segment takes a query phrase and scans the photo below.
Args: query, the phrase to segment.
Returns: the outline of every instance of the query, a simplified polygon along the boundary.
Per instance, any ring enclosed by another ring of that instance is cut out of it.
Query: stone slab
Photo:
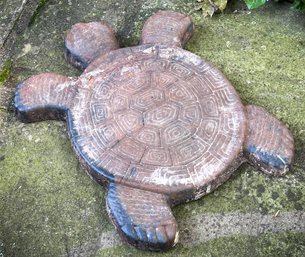
[[[0,71],[1,71],[6,60],[9,59],[12,46],[18,36],[22,34],[27,27],[30,21],[38,6],[38,3],[43,1],[37,0],[4,0],[0,2]]]
[[[201,12],[196,10],[193,0],[187,1],[78,1],[52,1],[38,16],[32,25],[19,39],[12,51],[12,77],[1,87],[8,92],[0,109],[0,256],[153,256],[148,252],[139,251],[120,243],[115,237],[116,233],[109,221],[105,207],[105,191],[86,176],[74,155],[63,123],[51,121],[25,125],[16,120],[13,110],[8,107],[17,83],[31,75],[46,71],[75,76],[80,73],[66,63],[63,56],[63,39],[66,32],[74,23],[81,21],[108,20],[117,33],[121,46],[137,44],[143,21],[157,9],[172,9],[192,15],[197,29],[186,48],[214,64],[224,72],[240,94],[242,102],[260,105],[288,125],[295,139],[296,153],[292,172],[281,179],[273,179],[256,172],[251,166],[245,165],[226,183],[213,193],[199,200],[174,208],[174,215],[186,229],[181,231],[181,240],[174,250],[167,252],[161,256],[303,256],[305,245],[304,220],[305,198],[305,151],[305,79],[304,65],[305,47],[304,14],[290,10],[288,5],[270,2],[267,6],[250,12],[242,7],[234,8],[225,14],[203,19]]]

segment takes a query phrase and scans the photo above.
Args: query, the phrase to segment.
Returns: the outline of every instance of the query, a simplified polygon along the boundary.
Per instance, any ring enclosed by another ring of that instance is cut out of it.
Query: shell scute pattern
[[[95,82],[90,85],[91,94],[87,94],[82,98],[82,111],[78,106],[77,114],[73,119],[73,126],[77,128],[85,125],[93,136],[99,158],[92,160],[101,166],[111,172],[117,164],[111,163],[111,157],[105,160],[105,156],[116,156],[113,160],[124,160],[122,170],[114,172],[117,180],[122,181],[130,180],[148,185],[170,185],[171,181],[193,185],[198,183],[207,176],[202,175],[207,172],[201,168],[208,163],[215,173],[215,166],[221,172],[236,154],[241,148],[244,133],[242,123],[244,113],[238,97],[235,91],[221,73],[212,66],[187,51],[159,46],[149,47],[140,46],[128,50],[124,49],[116,50],[117,54],[111,53],[103,57],[103,61],[99,63],[99,67],[84,73],[79,81],[86,81],[90,79]],[[82,138],[87,131],[80,129],[78,138]],[[234,111],[240,119],[228,114]],[[160,176],[165,177],[167,182],[161,182]],[[136,175],[130,176],[131,169]],[[189,168],[181,169],[187,164]],[[84,154],[90,157],[90,152]],[[100,73],[104,75],[100,80]],[[73,114],[77,112],[72,110]]]
[[[294,145],[292,136],[287,127],[261,107],[251,105],[243,106],[236,92],[230,83],[218,69],[191,53],[182,49],[192,34],[194,28],[191,18],[180,13],[169,11],[158,11],[145,22],[142,32],[140,46],[118,49],[119,45],[111,28],[101,22],[79,23],[73,26],[65,39],[65,57],[72,65],[83,70],[82,76],[75,79],[52,73],[46,73],[33,76],[18,85],[15,96],[15,104],[17,115],[22,121],[29,122],[48,119],[56,119],[67,120],[68,130],[75,151],[88,174],[107,189],[106,200],[108,213],[123,239],[134,246],[145,249],[158,250],[168,249],[178,242],[178,225],[171,211],[171,206],[199,198],[214,190],[228,179],[235,169],[246,161],[265,173],[277,176],[285,174],[289,170],[294,154]]]

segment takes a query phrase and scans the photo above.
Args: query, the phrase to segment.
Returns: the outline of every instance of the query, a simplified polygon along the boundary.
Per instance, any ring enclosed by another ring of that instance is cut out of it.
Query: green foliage
[[[244,0],[249,10],[250,9],[254,9],[266,3],[266,0]]]
[[[215,13],[220,11],[221,12],[225,9],[227,4],[228,0],[198,0],[196,1],[200,3],[200,8],[198,8],[202,10],[204,16],[211,16]],[[257,8],[265,4],[268,0],[244,0],[245,3],[250,10],[253,9]],[[285,0],[292,3],[292,8],[296,10],[305,10],[305,0]],[[282,0],[274,0],[278,2]]]
[[[293,4],[293,8],[297,10],[305,10],[305,0],[294,0]]]
[[[215,12],[220,11],[222,12],[226,7],[227,3],[227,0],[213,0],[215,1],[209,0],[197,0],[201,5],[200,9],[202,10],[204,16],[212,16]]]
[[[214,2],[216,6],[217,6],[220,11],[222,11],[226,8],[227,2],[227,0],[215,0]]]

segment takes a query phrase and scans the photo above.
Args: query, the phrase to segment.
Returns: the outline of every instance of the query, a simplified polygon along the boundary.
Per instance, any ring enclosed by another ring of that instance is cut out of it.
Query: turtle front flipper
[[[91,22],[89,23],[78,23],[72,26],[65,39],[65,57],[67,61],[77,68],[83,70],[97,57],[112,50],[118,49],[119,47],[118,43],[115,37],[113,30],[108,26],[100,22]]]
[[[294,153],[294,143],[292,135],[286,126],[261,107],[250,105],[246,107],[248,119],[248,134],[246,139],[244,152],[246,157],[249,162],[265,173],[276,176],[285,174],[290,168]]]
[[[171,247],[177,242],[178,238],[177,223],[172,213],[166,197],[165,195],[128,187],[111,183],[108,188],[107,201],[108,212],[122,238],[129,243],[139,248],[144,249],[156,250],[156,251],[169,249]]]
[[[159,11],[151,16],[145,23],[142,31],[141,40],[141,44],[161,44],[169,46],[179,47],[183,48],[186,43],[190,38],[194,30],[194,26],[192,21],[190,17],[177,12],[171,11]]]
[[[69,108],[77,90],[73,79],[61,75],[50,73],[37,74],[22,82],[18,85],[15,94],[14,103],[18,118],[24,122],[31,122],[50,119],[55,119],[62,120],[65,118],[66,112]]]

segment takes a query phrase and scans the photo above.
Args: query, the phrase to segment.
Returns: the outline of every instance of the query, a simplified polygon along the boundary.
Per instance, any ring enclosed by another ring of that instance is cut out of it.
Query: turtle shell
[[[158,45],[144,45],[135,47],[118,49],[100,57],[92,63],[77,81],[78,93],[68,116],[69,131],[74,147],[90,174],[99,182],[112,181],[134,187],[161,192],[170,193],[182,192],[187,189],[198,189],[231,172],[236,168],[236,161],[241,152],[245,134],[245,117],[244,108],[236,92],[230,83],[218,69],[186,50]]]

